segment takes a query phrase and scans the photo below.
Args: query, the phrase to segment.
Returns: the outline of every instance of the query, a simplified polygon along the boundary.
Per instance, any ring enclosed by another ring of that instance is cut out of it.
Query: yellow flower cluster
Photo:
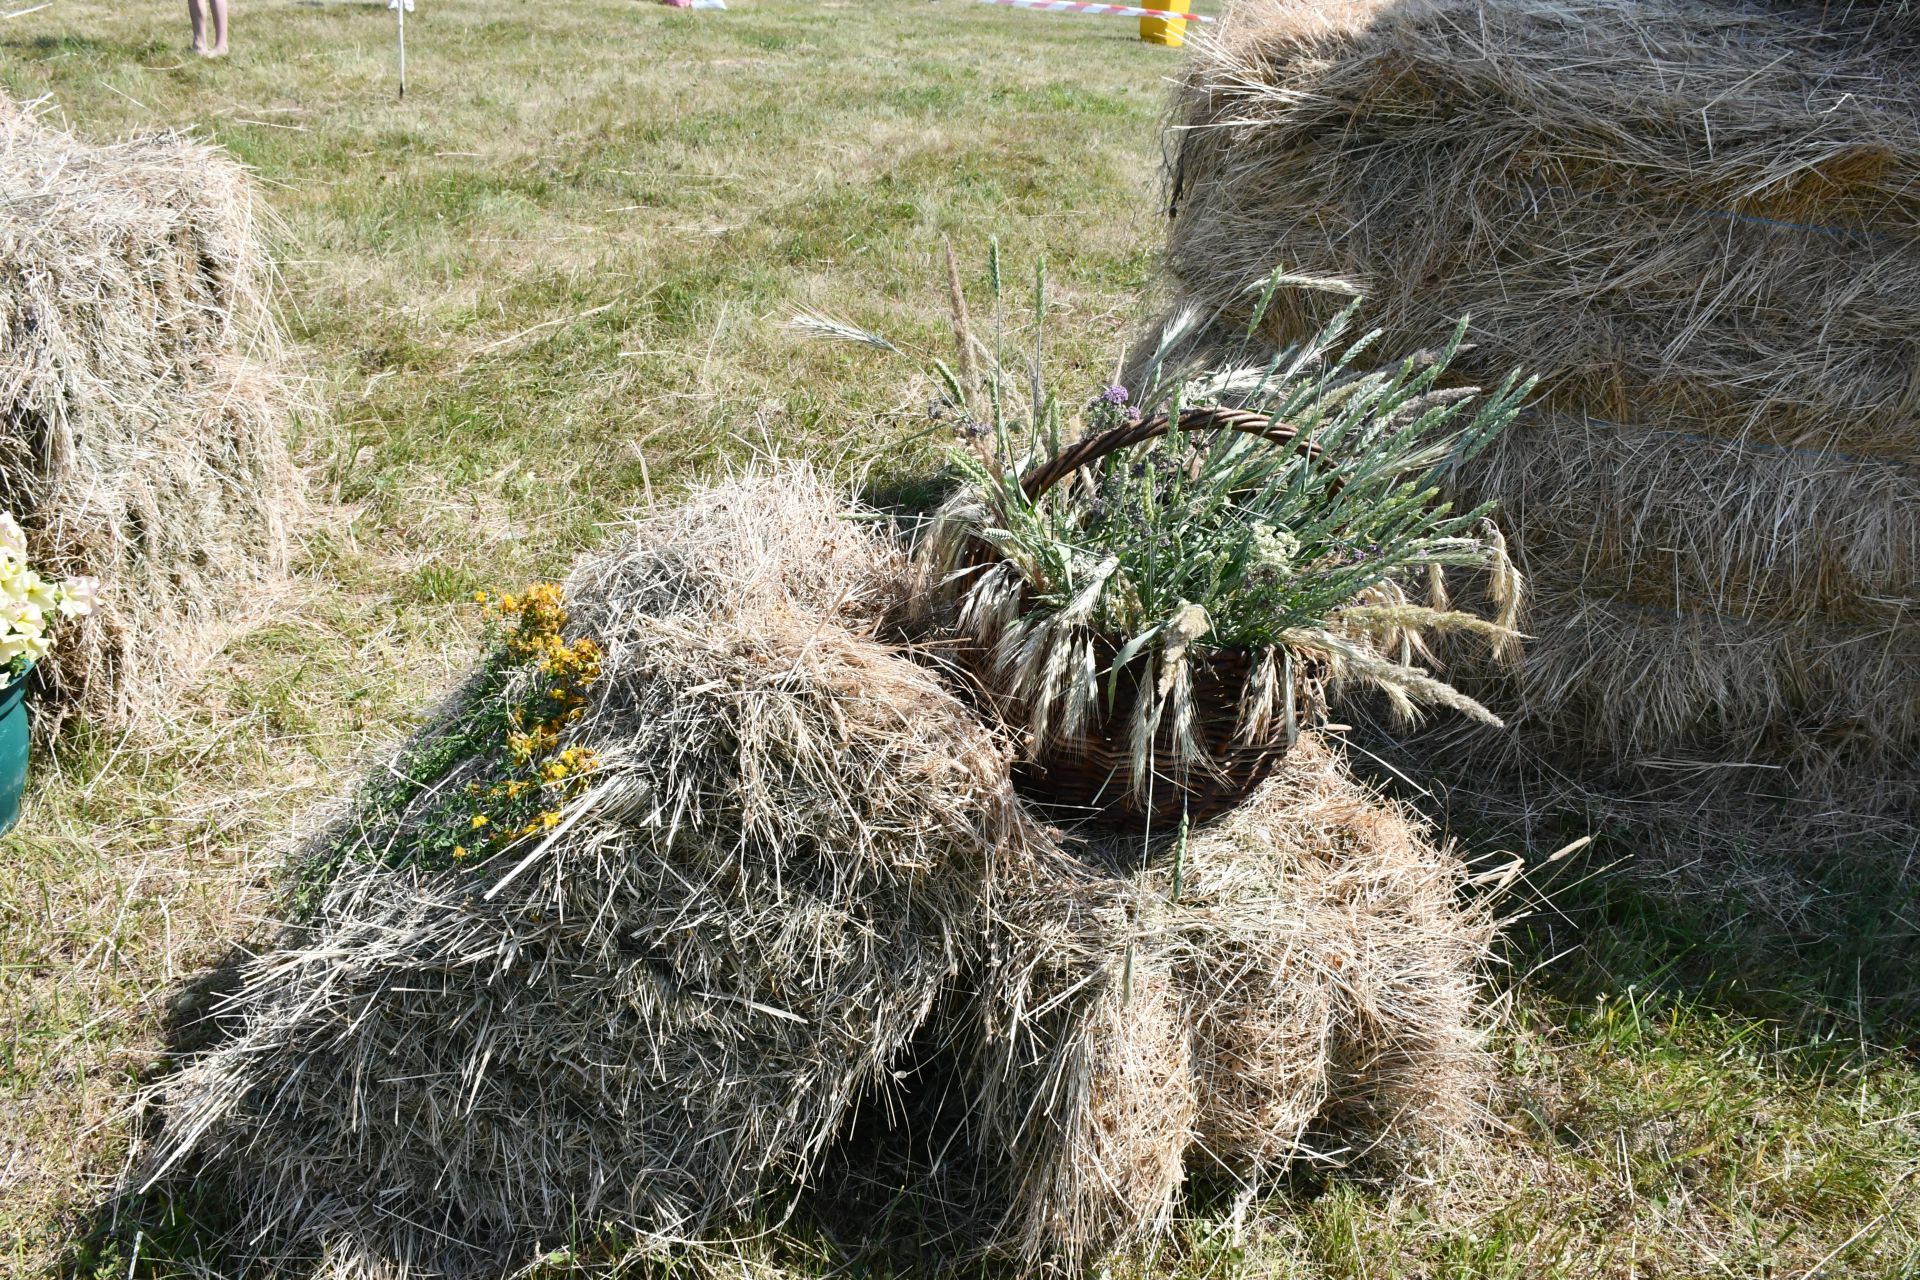
[[[518,596],[491,597],[481,591],[474,600],[513,624],[502,641],[506,654],[514,661],[534,664],[545,681],[528,706],[513,710],[505,745],[509,767],[516,775],[485,786],[476,782],[467,788],[477,807],[466,828],[473,845],[456,844],[452,856],[459,861],[556,828],[564,808],[600,762],[594,752],[582,746],[559,746],[565,727],[582,716],[588,687],[601,675],[601,649],[587,637],[568,642],[560,637],[568,619],[557,583],[537,583]]]
[[[558,744],[558,721],[547,721],[534,725],[530,730],[509,732],[507,739],[509,755],[517,766],[525,767],[554,750]],[[522,718],[522,713],[514,712],[516,723]]]
[[[542,783],[557,784],[593,771],[599,764],[597,755],[584,747],[570,746],[540,765],[539,773]]]
[[[508,653],[519,661],[538,661],[545,673],[557,679],[581,678],[589,683],[598,673],[600,648],[593,640],[581,638],[570,645],[561,638],[568,616],[561,601],[561,587],[555,583],[536,583],[519,596],[503,595],[496,599],[483,592],[475,593],[476,604],[489,605],[498,616],[515,624],[504,640]]]

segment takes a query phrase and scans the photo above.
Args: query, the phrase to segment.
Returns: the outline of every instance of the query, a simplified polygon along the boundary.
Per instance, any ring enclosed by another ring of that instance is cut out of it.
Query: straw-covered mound
[[[0,93],[0,505],[22,520],[36,565],[51,575],[89,574],[102,579],[101,609],[89,619],[69,621],[42,678],[61,710],[121,720],[157,710],[257,609],[287,568],[289,516],[297,504],[284,436],[291,386],[281,372],[281,343],[266,300],[269,271],[250,179],[224,152],[173,133],[96,146],[53,129]]]
[[[498,762],[474,741],[479,678],[397,766],[417,783],[399,803],[378,783],[314,859],[330,877],[309,921],[247,966],[233,1008],[238,1034],[188,1064],[159,1094],[163,1127],[146,1176],[192,1157],[233,1177],[242,1238],[267,1240],[332,1276],[498,1272],[581,1221],[643,1238],[695,1237],[755,1215],[776,1217],[860,1096],[888,1087],[890,1065],[975,948],[980,888],[1034,832],[1016,803],[997,742],[931,674],[872,637],[901,572],[883,535],[846,522],[820,486],[791,474],[722,486],[645,523],[578,570],[568,586],[569,632],[601,646],[600,674],[564,741],[598,756],[582,793],[544,838],[448,866],[426,855],[450,810],[459,825]]]
[[[976,1083],[986,1145],[1008,1153],[1012,1206],[997,1243],[1026,1261],[1090,1262],[1114,1247],[1145,1240],[1169,1221],[1189,1180],[1247,1190],[1299,1163],[1399,1168],[1457,1147],[1475,1134],[1490,1078],[1479,1031],[1478,983],[1494,930],[1490,916],[1463,903],[1464,867],[1403,812],[1355,783],[1339,756],[1308,734],[1248,804],[1135,870],[1139,849],[1101,845],[1024,863],[1003,887],[979,1009]]]
[[[1169,268],[1185,300],[1248,315],[1248,290],[1278,268],[1321,283],[1277,294],[1265,337],[1291,343],[1358,295],[1364,323],[1385,329],[1388,356],[1429,345],[1470,314],[1473,346],[1456,368],[1478,382],[1520,367],[1544,378],[1535,410],[1458,478],[1463,497],[1500,501],[1534,588],[1530,653],[1517,681],[1473,690],[1515,723],[1517,743],[1575,761],[1610,765],[1783,764],[1802,783],[1909,768],[1920,746],[1920,647],[1911,624],[1920,603],[1920,28],[1907,5],[1812,6],[1648,0],[1242,0],[1217,37],[1202,40],[1175,99]]]
[[[1071,857],[1016,799],[1000,740],[940,679],[883,638],[907,572],[898,548],[808,473],[788,470],[723,483],[636,525],[568,582],[566,621],[532,665],[512,659],[511,637],[306,858],[296,923],[240,969],[219,1042],[190,1055],[151,1095],[155,1121],[135,1184],[216,1177],[235,1216],[229,1239],[267,1275],[496,1275],[583,1234],[643,1243],[710,1238],[779,1217],[837,1153],[854,1113],[924,1116],[902,1084],[972,1103],[921,1147],[973,1151],[971,1224],[1002,1223],[995,1244],[1031,1264],[1080,1264],[1164,1226],[1189,1173],[1256,1179],[1303,1157],[1335,1159],[1385,1142],[1397,1152],[1466,1133],[1479,1085],[1473,988],[1489,934],[1485,916],[1455,903],[1460,868],[1309,738],[1253,806],[1191,839],[1176,888],[1164,854],[1142,875],[1122,870],[1130,851],[1084,848]],[[530,770],[560,794],[522,840],[493,848],[476,817]],[[563,713],[545,726],[525,709],[557,701]]]

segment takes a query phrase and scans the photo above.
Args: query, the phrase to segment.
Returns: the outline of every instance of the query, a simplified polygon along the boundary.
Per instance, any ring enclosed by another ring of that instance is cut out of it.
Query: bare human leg
[[[192,47],[195,52],[208,57],[223,56],[228,52],[228,0],[187,0],[193,35]],[[208,19],[211,15],[211,39],[208,30]]]

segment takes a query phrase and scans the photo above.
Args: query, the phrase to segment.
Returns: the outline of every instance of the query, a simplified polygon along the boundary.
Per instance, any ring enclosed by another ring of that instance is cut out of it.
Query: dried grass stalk
[[[1241,3],[1216,38],[1203,37],[1175,101],[1174,203],[1167,263],[1188,297],[1245,314],[1248,291],[1276,269],[1343,280],[1367,299],[1359,323],[1388,330],[1387,354],[1416,349],[1470,313],[1477,349],[1464,355],[1460,375],[1481,382],[1518,366],[1543,375],[1546,404],[1613,420],[1655,419],[1678,430],[1913,458],[1916,394],[1909,344],[1920,329],[1920,85],[1910,24],[1872,40],[1839,38],[1804,11],[1740,3],[1701,6],[1674,0],[1371,0],[1330,7],[1306,0]],[[1291,341],[1346,298],[1315,291],[1283,292],[1269,313],[1276,335]]]
[[[1527,661],[1511,682],[1458,667],[1449,676],[1517,727],[1513,735],[1477,735],[1489,757],[1516,751],[1630,769],[1650,760],[1783,767],[1807,785],[1905,770],[1920,756],[1920,656],[1905,638],[1920,598],[1920,37],[1907,6],[1695,5],[1673,0],[1365,0],[1330,6],[1299,0],[1247,0],[1198,49],[1174,101],[1173,218],[1166,259],[1186,305],[1245,316],[1252,288],[1277,268],[1341,287],[1281,290],[1266,314],[1270,340],[1295,342],[1360,293],[1362,324],[1385,328],[1388,357],[1428,345],[1462,314],[1473,320],[1461,375],[1480,381],[1518,366],[1543,376],[1535,413],[1458,476],[1462,496],[1498,501],[1534,587]]]
[[[1530,625],[1531,643],[1515,680],[1493,671],[1462,679],[1496,704],[1524,690],[1511,745],[1480,743],[1492,759],[1509,750],[1598,766],[1691,767],[1722,773],[1746,767],[1771,772],[1791,761],[1791,784],[1820,791],[1903,771],[1912,777],[1914,743],[1920,740],[1920,637],[1909,623],[1807,623],[1792,625],[1591,597],[1550,574],[1536,582],[1543,602]],[[1863,770],[1862,761],[1883,762]]]
[[[1505,520],[1524,531],[1523,557],[1536,579],[1569,583],[1589,596],[1609,595],[1655,607],[1720,614],[1753,621],[1892,623],[1914,607],[1920,576],[1920,468],[1814,450],[1795,450],[1566,417],[1544,416],[1520,423],[1493,444],[1457,482],[1465,499],[1501,501]]]
[[[91,619],[69,624],[42,676],[59,710],[123,722],[160,710],[229,636],[259,616],[283,579],[299,500],[284,441],[293,388],[266,295],[270,272],[251,181],[224,152],[173,133],[97,147],[52,129],[0,94],[0,505],[22,519],[36,563],[55,574],[88,573],[102,579],[102,609]]]

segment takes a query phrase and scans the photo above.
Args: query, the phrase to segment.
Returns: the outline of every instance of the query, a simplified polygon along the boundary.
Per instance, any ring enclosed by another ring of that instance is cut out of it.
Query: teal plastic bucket
[[[4,835],[18,822],[27,777],[29,741],[26,693],[31,674],[29,670],[0,688],[0,835]]]

